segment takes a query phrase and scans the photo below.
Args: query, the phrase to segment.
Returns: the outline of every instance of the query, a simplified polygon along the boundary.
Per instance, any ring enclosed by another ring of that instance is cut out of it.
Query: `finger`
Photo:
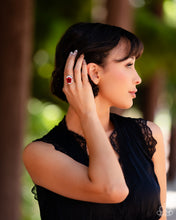
[[[83,53],[78,59],[75,66],[74,71],[74,78],[77,85],[80,85],[82,81],[81,82],[81,77],[82,73],[81,75],[81,70],[84,58],[84,57]]]
[[[77,55],[77,50],[75,51],[73,52],[75,53],[71,52],[70,53],[67,59],[64,70],[64,84],[68,84],[66,80],[66,78],[68,75],[72,77],[73,79],[73,69],[75,61],[76,53]]]
[[[82,66],[82,79],[83,83],[84,83],[88,82],[88,77],[87,68],[87,64],[84,58]]]

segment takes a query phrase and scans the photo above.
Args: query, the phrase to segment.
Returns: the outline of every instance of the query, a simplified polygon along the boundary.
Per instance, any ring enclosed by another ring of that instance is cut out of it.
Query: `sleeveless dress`
[[[155,151],[156,140],[153,138],[151,130],[147,125],[147,121],[143,119],[137,119],[126,117],[124,117],[111,113],[110,118],[115,128],[109,139],[112,146],[119,156],[119,162],[123,171],[126,183],[129,189],[129,193],[125,200],[116,204],[96,203],[77,200],[65,197],[48,190],[38,185],[35,185],[32,190],[38,202],[40,210],[40,215],[42,220],[155,220],[160,219],[162,212],[162,208],[160,200],[160,187],[154,171],[154,165],[152,161],[152,157]],[[83,137],[67,128],[65,118],[47,134],[41,138],[33,141],[41,141],[53,144],[55,149],[64,153],[71,157],[75,160],[87,166],[89,165],[89,157],[86,148],[86,141]]]

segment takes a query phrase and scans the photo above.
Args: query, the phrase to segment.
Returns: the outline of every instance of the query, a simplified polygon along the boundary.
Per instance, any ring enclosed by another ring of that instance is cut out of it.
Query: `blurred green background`
[[[27,105],[27,120],[24,141],[24,147],[33,140],[40,137],[49,131],[55,125],[59,123],[66,111],[67,105],[51,95],[50,88],[50,80],[51,74],[54,68],[54,61],[55,47],[65,30],[74,23],[82,21],[101,21],[105,23],[106,7],[105,1],[101,0],[84,0],[67,0],[63,1],[53,0],[49,1],[43,0],[35,0],[34,33],[34,38],[33,51],[31,63],[32,67],[32,77],[30,98]],[[129,0],[132,7],[134,20],[133,25],[133,31],[141,38],[144,43],[144,54],[137,63],[136,66],[143,80],[139,90],[143,92],[145,83],[149,86],[154,75],[159,76],[162,82],[162,88],[157,97],[157,105],[155,108],[154,119],[162,126],[167,135],[170,131],[171,125],[175,123],[176,119],[176,66],[175,57],[176,45],[175,41],[176,37],[176,0],[155,1],[145,0]],[[32,181],[24,167],[22,178],[22,200],[21,209],[22,215],[21,220],[40,220],[39,211],[37,202],[31,192],[33,185]],[[127,114],[137,116],[143,116],[143,110],[147,105],[141,101],[145,98],[142,92],[136,99],[134,107]],[[162,123],[161,117],[165,117],[165,124]],[[162,12],[160,15],[160,9]]]

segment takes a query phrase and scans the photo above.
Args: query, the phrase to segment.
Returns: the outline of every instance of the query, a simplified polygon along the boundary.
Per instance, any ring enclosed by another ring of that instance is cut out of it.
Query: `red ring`
[[[66,78],[67,84],[72,84],[73,80],[72,76],[68,75]]]

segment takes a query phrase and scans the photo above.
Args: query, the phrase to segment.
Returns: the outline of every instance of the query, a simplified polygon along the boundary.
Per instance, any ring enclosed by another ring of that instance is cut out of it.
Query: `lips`
[[[135,93],[133,94],[137,93],[138,90],[136,89],[129,91],[129,93]]]
[[[137,89],[136,89],[132,91],[129,91],[129,92],[132,96],[134,99],[136,97]]]

